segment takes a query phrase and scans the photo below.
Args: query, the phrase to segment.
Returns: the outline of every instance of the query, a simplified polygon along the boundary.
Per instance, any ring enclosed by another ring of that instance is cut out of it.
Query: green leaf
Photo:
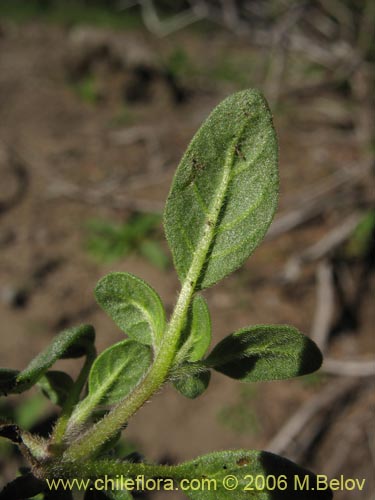
[[[209,371],[204,372],[192,375],[188,375],[173,382],[174,387],[178,390],[181,394],[190,399],[194,399],[202,394],[208,387],[211,375]]]
[[[142,280],[128,273],[122,273],[118,272],[109,274],[100,280],[97,285],[95,290],[95,294],[97,302],[107,313],[113,320],[121,330],[128,334],[129,337],[142,343],[148,345],[152,344],[157,348],[161,341],[165,327],[165,312],[159,296],[151,287]]]
[[[193,362],[199,361],[205,354],[211,342],[211,320],[208,307],[204,298],[200,295],[196,295],[189,310],[185,327],[182,336],[182,345],[177,354],[175,364],[171,374],[174,386],[183,396],[193,399],[199,396],[207,389],[210,379],[210,372]]]
[[[125,340],[110,347],[100,354],[93,364],[90,372],[88,384],[89,392],[87,398],[91,406],[94,404],[109,405],[117,403],[129,394],[132,389],[137,385],[148,369],[152,361],[151,351],[149,347],[132,340]]]
[[[76,327],[67,329],[56,336],[47,348],[34,358],[24,370],[18,373],[15,378],[11,370],[3,369],[0,373],[0,391],[4,393],[20,393],[27,390],[35,384],[43,375],[58,359],[79,357],[85,354],[89,345],[93,343],[95,338],[95,332],[92,326],[88,325],[83,325]]]
[[[212,453],[182,464],[176,467],[178,476],[185,479],[205,481],[205,487],[195,491],[183,491],[191,500],[227,500],[231,498],[238,500],[326,500],[332,499],[332,493],[330,489],[317,491],[317,483],[316,476],[310,472],[285,459],[266,452],[239,450]],[[296,486],[296,476],[302,482],[308,477],[309,488],[301,491]],[[192,487],[197,486],[198,482],[193,480]]]
[[[228,336],[217,345],[205,361],[206,366],[213,368],[218,371],[233,378],[248,381],[258,381],[284,379],[306,374],[315,371],[322,365],[322,355],[315,343],[296,329],[286,325],[259,325],[242,329]]]
[[[74,383],[71,377],[67,374],[63,372],[59,371],[55,371],[51,370],[46,373],[37,383],[40,388],[45,395],[55,404],[62,406],[67,398],[72,387]]]
[[[164,213],[165,230],[179,278],[183,282],[191,268],[198,269],[199,273],[196,289],[203,289],[212,285],[242,265],[262,240],[271,222],[276,208],[278,195],[278,162],[277,141],[270,112],[262,95],[257,90],[245,90],[230,96],[217,106],[193,138],[176,172]]]
[[[195,295],[188,313],[186,325],[182,334],[182,346],[179,351],[175,361],[186,360],[193,362],[200,360],[205,354],[211,343],[211,320],[208,306],[204,298],[200,295]]]

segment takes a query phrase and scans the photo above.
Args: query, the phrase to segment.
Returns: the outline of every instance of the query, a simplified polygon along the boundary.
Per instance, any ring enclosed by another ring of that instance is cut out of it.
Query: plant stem
[[[95,425],[79,440],[68,448],[65,454],[67,460],[75,461],[94,454],[98,447],[113,436],[118,430],[122,428],[127,421],[152,395],[164,382],[172,365],[179,337],[179,333],[184,325],[186,315],[194,289],[190,282],[185,281],[185,285],[182,289],[172,317],[163,340],[160,350],[151,368],[143,380],[126,399],[118,405],[100,421]]]
[[[80,464],[79,479],[92,478],[98,478],[103,477],[114,478],[122,476],[124,479],[141,476],[145,479],[160,477],[165,477],[177,479],[186,476],[181,470],[181,466],[159,465],[147,464],[143,463],[121,462],[109,459],[93,460],[89,459]],[[77,467],[75,462],[68,462],[64,461],[60,466],[61,470],[61,477],[66,479],[77,477]],[[56,472],[55,468],[48,470],[48,467],[42,477],[56,477]]]
[[[85,384],[92,364],[95,358],[96,352],[94,346],[90,346],[83,366],[78,377],[73,386],[63,406],[61,414],[56,424],[52,435],[52,439],[51,443],[56,444],[60,444],[64,437],[68,425],[69,419]]]
[[[188,272],[183,283],[180,294],[164,336],[158,353],[147,375],[126,399],[120,403],[109,413],[67,449],[64,456],[67,461],[76,461],[94,455],[97,449],[123,427],[128,420],[161,386],[165,381],[172,366],[176,353],[179,339],[194,292],[209,250],[215,236],[215,230],[225,198],[230,178],[231,167],[235,153],[235,146],[238,138],[234,138],[232,145],[229,149],[224,167],[223,174],[217,195],[208,213],[203,233],[194,255]]]

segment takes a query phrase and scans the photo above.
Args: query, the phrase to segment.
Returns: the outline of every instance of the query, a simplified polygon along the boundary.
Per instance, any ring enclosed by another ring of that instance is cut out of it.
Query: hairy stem
[[[83,366],[78,377],[63,406],[61,414],[55,426],[52,437],[52,444],[60,444],[64,437],[69,421],[69,419],[85,384],[92,364],[95,358],[96,352],[94,347],[90,346]]]
[[[117,406],[66,451],[66,459],[75,461],[91,455],[95,454],[96,449],[118,432],[125,424],[128,420],[152,395],[164,382],[172,365],[180,332],[184,324],[184,320],[194,291],[193,285],[188,283],[183,287],[173,315],[166,332],[160,351],[151,368],[143,380],[124,401]]]
[[[120,403],[100,421],[91,428],[77,441],[67,449],[64,456],[69,461],[76,461],[94,455],[97,449],[106,441],[115,435],[126,423],[129,419],[161,386],[165,382],[175,357],[179,339],[194,292],[209,250],[215,235],[215,230],[224,201],[230,178],[231,167],[235,153],[235,146],[237,138],[235,138],[227,156],[219,189],[214,201],[209,211],[200,243],[192,260],[190,268],[183,283],[179,297],[164,336],[158,353],[147,375],[126,399]]]
[[[167,477],[177,479],[182,477],[182,472],[179,466],[157,465],[141,463],[123,462],[109,459],[95,460],[89,459],[82,463],[79,473],[79,479],[109,477],[115,478],[121,476],[125,478],[130,478],[138,476],[142,476],[146,479],[158,477]],[[65,462],[57,466],[55,465],[49,470],[47,469],[41,477],[46,478],[56,478],[73,479],[77,477],[77,468],[75,462]]]

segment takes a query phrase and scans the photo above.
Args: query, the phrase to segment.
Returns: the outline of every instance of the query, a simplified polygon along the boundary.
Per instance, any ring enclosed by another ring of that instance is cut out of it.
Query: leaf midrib
[[[152,340],[155,345],[159,342],[156,341],[159,339],[159,334],[155,325],[152,318],[147,309],[145,309],[142,305],[135,301],[128,299],[126,304],[120,304],[119,308],[123,310],[127,308],[132,307],[140,311],[142,316],[145,317],[145,320],[136,322],[129,327],[130,331],[135,325],[141,324],[139,323],[144,322],[149,325]]]
[[[111,371],[111,376],[109,377],[105,383],[100,385],[101,389],[99,391],[95,391],[93,396],[92,397],[91,402],[94,401],[95,405],[100,403],[101,400],[103,396],[111,387],[124,369],[128,363],[128,358],[125,363],[123,362],[120,366],[119,368],[112,372]],[[94,395],[99,394],[99,397],[98,397]]]
[[[245,122],[233,139],[228,149],[224,164],[223,173],[218,188],[217,194],[213,203],[209,206],[205,223],[205,228],[206,230],[197,242],[197,249],[192,261],[188,272],[186,278],[187,281],[192,273],[197,274],[194,278],[195,283],[199,278],[200,274],[206,260],[208,252],[217,234],[217,227],[219,218],[231,180],[231,173],[234,161],[236,146],[245,129],[249,124]],[[198,251],[200,247],[202,251]]]

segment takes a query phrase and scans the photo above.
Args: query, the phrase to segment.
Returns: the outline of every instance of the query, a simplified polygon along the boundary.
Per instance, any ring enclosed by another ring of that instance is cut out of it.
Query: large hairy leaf
[[[111,273],[100,280],[97,285],[95,291],[95,295],[98,303],[108,314],[118,326],[123,331],[130,337],[144,344],[158,347],[164,332],[165,326],[165,312],[161,301],[157,293],[147,284],[142,280],[128,273],[117,272]]]
[[[94,362],[90,372],[88,384],[89,390],[88,398],[91,407],[94,401],[97,404],[108,405],[116,403],[125,397],[137,384],[147,371],[151,363],[151,351],[149,347],[132,340],[125,340],[110,347],[100,354]]]
[[[285,379],[313,372],[321,366],[322,356],[318,348],[314,342],[294,328],[286,325],[259,325],[242,329],[223,339],[213,350],[205,361],[207,366],[233,378],[248,381],[259,381]]]
[[[276,208],[278,195],[277,141],[270,112],[262,95],[255,90],[245,90],[230,96],[217,106],[195,135],[177,169],[165,209],[164,220],[166,234],[173,256],[176,269],[181,281],[185,279],[193,264],[201,270],[196,289],[203,289],[212,285],[239,267],[247,258],[262,240],[273,217]]]
[[[328,488],[317,492],[317,480],[315,475],[285,459],[267,452],[239,450],[212,453],[177,466],[178,474],[181,478],[190,480],[192,488],[201,487],[195,491],[192,489],[184,492],[191,500],[328,500],[332,498],[332,491]],[[307,477],[304,489],[299,489],[298,484],[302,484]]]
[[[63,358],[72,358],[79,357],[86,353],[89,346],[93,344],[95,337],[95,332],[92,326],[88,325],[83,325],[76,327],[67,329],[56,336],[47,348],[34,358],[24,370],[20,372],[4,369],[0,371],[0,392],[5,393],[20,393],[32,387],[57,360]]]

